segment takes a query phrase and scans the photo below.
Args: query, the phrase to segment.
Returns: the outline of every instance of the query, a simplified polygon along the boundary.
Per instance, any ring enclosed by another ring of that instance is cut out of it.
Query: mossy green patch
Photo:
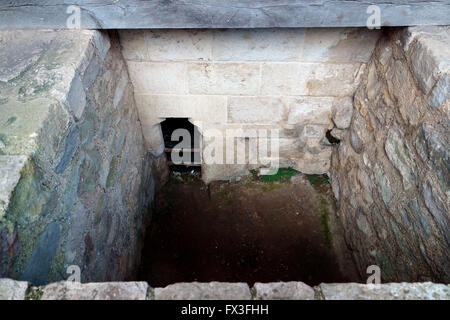
[[[41,182],[42,178],[40,174],[32,161],[28,161],[22,170],[20,179],[11,198],[10,204],[7,212],[11,215],[15,215],[36,216],[40,214],[45,203],[46,203],[50,196],[43,184]]]
[[[321,175],[315,174],[310,174],[312,175],[307,175],[309,180],[310,184],[314,186],[314,185],[329,184],[329,179],[327,175],[325,174]]]
[[[40,300],[43,294],[43,287],[38,287],[32,286],[28,288],[25,294],[25,300]]]
[[[33,160],[29,160],[25,165],[21,172],[21,177],[12,195],[7,211],[8,226],[13,226],[17,232],[19,242],[21,246],[20,254],[14,263],[11,277],[19,277],[23,271],[26,264],[27,264],[38,241],[40,236],[48,224],[46,218],[50,211],[54,217],[60,213],[55,210],[52,194],[48,186],[45,185],[42,174],[39,168],[35,165]]]
[[[298,173],[297,172],[297,171],[291,168],[279,168],[275,174],[271,175],[260,175],[259,178],[262,182],[274,182],[276,181],[281,182],[285,182],[290,181],[291,177]],[[252,174],[255,178],[255,175],[252,171]]]

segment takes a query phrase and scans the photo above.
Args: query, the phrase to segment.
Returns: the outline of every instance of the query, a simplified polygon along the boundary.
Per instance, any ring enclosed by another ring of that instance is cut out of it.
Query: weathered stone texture
[[[170,285],[164,288],[154,288],[154,296],[155,300],[250,300],[251,296],[250,289],[246,283],[228,283],[216,282],[202,283],[195,282],[191,283],[178,283]]]
[[[35,31],[0,32],[2,56],[0,70],[7,70],[6,74],[15,76],[2,77],[0,83],[0,171],[7,170],[0,178],[0,275],[25,280],[38,285],[65,278],[67,265],[80,266],[82,281],[123,280],[133,275],[140,255],[141,236],[147,204],[152,195],[151,158],[147,157],[131,83],[116,37],[97,31],[68,31],[43,30]],[[18,50],[25,52],[18,58]]]
[[[147,300],[148,284],[145,282],[116,282],[94,283],[88,283],[84,284],[76,282],[66,281],[60,281],[62,282],[53,283],[46,286],[43,289],[41,300]]]
[[[340,283],[338,284],[320,284],[319,288],[325,300],[450,300],[450,286],[443,284],[436,284],[429,282],[425,282],[423,283],[397,283],[375,284]]]
[[[326,131],[334,128],[345,129],[349,126],[353,108],[351,101],[380,33],[362,28],[310,29],[293,28],[289,29],[170,30],[120,30],[122,48],[130,70],[130,76],[135,88],[135,97],[148,147],[153,155],[160,155],[163,149],[158,133],[159,123],[169,117],[185,117],[202,127],[215,127],[219,130],[230,128],[247,128],[259,129],[263,126],[271,126],[295,132],[291,137],[297,140],[281,151],[279,162],[281,166],[290,166],[307,173],[324,173],[329,170],[331,146],[325,138]],[[261,157],[258,164],[208,164],[202,163],[202,177],[205,182],[235,178],[248,172],[250,167],[256,168],[265,166],[265,157]]]
[[[265,95],[278,95],[282,96],[286,95],[311,96],[351,96],[354,92],[359,82],[359,77],[362,73],[363,66],[359,64],[328,64],[302,63],[265,63],[262,65],[261,86],[261,93]]]
[[[343,134],[341,144],[333,150],[331,172],[333,189],[338,200],[339,215],[346,231],[347,241],[354,251],[361,274],[365,275],[367,266],[375,264],[381,268],[382,281],[435,281],[448,283],[450,279],[450,227],[449,186],[450,174],[449,137],[450,127],[448,94],[450,87],[444,84],[448,75],[450,36],[448,27],[436,27],[418,28],[414,27],[396,31],[386,35],[379,41],[361,84],[355,93],[353,114],[349,130]]]
[[[253,288],[254,290],[254,299],[261,300],[313,300],[315,296],[314,290],[309,286],[301,282],[277,282],[275,283],[255,283]]]
[[[28,283],[25,281],[17,281],[5,278],[1,278],[3,279],[0,279],[0,300],[25,300],[25,295],[28,288]]]
[[[174,62],[170,63],[162,62],[140,62],[130,61],[128,64],[130,76],[133,81],[134,89],[136,94],[187,94],[188,90],[187,68],[186,64]]]
[[[20,177],[20,172],[27,159],[27,156],[14,156],[0,155],[0,177],[2,177],[0,180],[0,220],[5,212],[8,206],[10,199],[11,194],[19,181]]]

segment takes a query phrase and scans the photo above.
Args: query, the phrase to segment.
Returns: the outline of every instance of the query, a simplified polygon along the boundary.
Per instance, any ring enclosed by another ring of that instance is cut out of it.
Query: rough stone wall
[[[305,173],[326,173],[330,168],[331,147],[324,138],[327,130],[336,127],[343,129],[348,126],[352,110],[352,97],[379,36],[377,31],[353,28],[319,29],[242,29],[214,30],[128,30],[120,31],[121,44],[135,90],[135,97],[149,149],[156,155],[163,153],[163,143],[159,123],[168,117],[187,117],[204,132],[208,129],[217,129],[225,136],[226,129],[278,129],[280,150],[279,161],[281,166],[294,168]],[[202,165],[202,176],[205,181],[228,178],[247,173],[250,167],[247,159],[244,165]],[[204,148],[209,137],[204,133]]]
[[[450,282],[450,209],[449,196],[450,177],[449,170],[450,164],[449,141],[450,36],[449,27],[430,27],[426,28],[408,28],[389,33],[380,40],[361,83],[354,97],[354,112],[349,130],[342,135],[343,140],[333,153],[331,172],[332,184],[339,206],[338,211],[345,230],[347,241],[354,250],[361,274],[365,274],[367,266],[375,264],[381,268],[382,281],[437,281],[446,283]]]
[[[25,31],[13,30],[0,32],[0,271],[0,275],[30,281],[36,285],[67,278],[66,267],[77,264],[81,269],[82,281],[124,280],[133,276],[140,256],[142,234],[147,204],[153,193],[153,185],[150,168],[151,160],[146,155],[142,131],[134,101],[133,90],[117,39],[97,31]]]

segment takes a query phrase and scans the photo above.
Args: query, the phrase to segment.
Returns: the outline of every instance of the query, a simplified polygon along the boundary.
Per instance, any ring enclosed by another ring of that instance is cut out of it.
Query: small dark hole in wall
[[[168,118],[161,123],[166,154],[169,162],[169,167],[171,171],[180,172],[201,172],[201,136],[198,129],[186,118]],[[178,157],[175,160],[174,157]]]
[[[331,134],[331,130],[327,130],[326,133],[326,138],[330,144],[339,144],[341,140],[335,137]]]

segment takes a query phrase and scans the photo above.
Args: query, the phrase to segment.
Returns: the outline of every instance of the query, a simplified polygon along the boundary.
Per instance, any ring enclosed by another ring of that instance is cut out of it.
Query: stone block
[[[217,61],[298,61],[303,44],[306,29],[297,28],[295,29],[239,29],[217,30],[215,34],[212,51],[212,60]]]
[[[385,205],[388,206],[388,205],[392,198],[392,193],[390,181],[384,172],[379,164],[376,164],[374,170],[374,176],[375,180],[379,186],[379,192]]]
[[[148,62],[143,62],[129,61],[128,66],[131,80],[136,94],[186,94],[188,90],[187,73],[187,66],[183,63]]]
[[[90,283],[84,284],[76,282],[64,281],[53,283],[48,285],[43,288],[43,292],[41,300],[147,300],[148,283],[144,282],[116,282],[94,283]]]
[[[295,159],[295,164],[294,169],[303,173],[308,174],[323,174],[328,172],[330,168],[331,160],[331,152],[332,152],[331,148],[325,148],[321,153],[312,155],[310,154],[305,154],[304,158],[300,159]]]
[[[324,64],[302,63],[286,62],[288,63],[263,63],[262,66],[261,94],[268,95],[294,95],[339,96],[352,96],[359,82],[362,69],[360,64]]]
[[[428,104],[432,107],[437,108],[441,106],[444,102],[450,99],[450,74],[448,73],[444,73],[446,74],[442,74],[438,81],[436,85],[432,90],[430,95],[428,99]]]
[[[144,59],[151,61],[191,61],[210,60],[211,52],[211,45],[213,36],[213,32],[209,30],[146,30],[145,37],[145,43],[147,51],[147,55]]]
[[[299,137],[288,138],[284,137],[273,137],[269,138],[260,138],[254,141],[255,147],[255,155],[257,154],[257,158],[259,163],[250,163],[253,164],[262,164],[259,160],[264,159],[270,155],[271,157],[276,156],[282,159],[291,159],[302,158],[306,150],[307,138]],[[268,146],[263,151],[260,146]],[[260,153],[256,154],[259,150]],[[277,151],[274,150],[276,147]]]
[[[398,60],[392,60],[391,64],[388,69],[386,75],[389,91],[390,94],[397,99],[398,104],[398,108],[403,118],[412,125],[417,125],[420,120],[422,113],[424,113],[421,101],[415,89],[416,87],[414,80],[406,64],[401,62]]]
[[[335,128],[333,128],[330,133],[331,135],[339,140],[344,140],[347,132],[346,130]]]
[[[257,300],[313,300],[315,293],[313,289],[309,286],[301,282],[285,282],[263,283],[255,283],[253,288],[254,292],[254,298]]]
[[[250,172],[247,164],[202,164],[202,180],[206,185],[213,181],[231,181],[237,178],[250,174]]]
[[[308,124],[309,125],[305,125],[300,133],[300,138],[304,140],[305,141],[318,141],[322,140],[326,133],[327,126],[322,125]]]
[[[344,283],[334,284],[320,284],[319,288],[324,296],[325,300],[450,300],[450,285],[438,284],[427,282],[423,283],[401,283],[371,284]]]
[[[438,34],[446,32],[447,26],[415,26],[413,27],[409,27],[403,28],[394,33],[394,37],[402,47],[405,52],[408,53],[411,45],[414,41],[422,37],[427,37]]]
[[[390,129],[385,144],[385,150],[388,157],[392,163],[398,170],[402,176],[403,184],[405,190],[408,190],[415,186],[416,182],[415,178],[416,176],[416,165],[414,161],[414,158],[409,146],[406,144],[405,139],[402,133],[396,129]]]
[[[99,73],[101,65],[100,62],[96,56],[93,56],[86,69],[82,77],[82,81],[85,91],[89,90],[89,89],[96,79]]]
[[[333,97],[302,97],[293,99],[295,98],[290,99],[289,104],[289,111],[287,123],[295,125],[305,125],[314,124],[329,125],[331,121],[331,114],[333,102],[334,101]]]
[[[303,49],[300,60],[303,62],[349,62],[353,63],[358,62],[367,62],[371,56],[380,34],[379,30],[371,30],[363,28],[309,28],[306,33]]]
[[[146,61],[205,61],[210,60],[211,52],[211,46],[213,35],[213,31],[207,30],[175,30],[120,30],[119,32],[125,59],[129,60]]]
[[[203,121],[213,123],[225,123],[227,119],[227,115],[226,96],[184,95],[136,95],[136,101],[141,119],[144,118],[144,127],[151,121],[155,122],[160,122],[167,118],[174,117],[189,118],[196,121]]]
[[[19,76],[23,72],[37,61],[45,49],[44,43],[48,42],[48,37],[42,38],[37,36],[36,32],[29,32],[18,30],[11,31],[7,30],[2,30],[0,33],[0,49],[2,53],[0,60],[0,81],[7,82]]]
[[[79,76],[76,74],[72,81],[70,90],[67,96],[67,102],[70,109],[73,113],[77,119],[80,119],[84,111],[86,104],[86,96],[82,82]]]
[[[332,112],[332,119],[337,128],[342,129],[347,129],[350,125],[353,112],[353,102],[351,97],[345,97],[341,98],[337,98],[333,101]]]
[[[12,193],[20,179],[21,175],[21,171],[27,160],[27,156],[20,155],[16,156],[0,155],[0,215],[0,219],[3,217],[4,213],[8,207]]]
[[[126,88],[129,82],[128,73],[124,70],[121,75],[119,82],[117,84],[114,95],[113,100],[113,104],[114,108],[117,108],[124,94]]]
[[[450,173],[448,169],[450,166],[450,151],[447,146],[449,145],[449,138],[446,132],[447,129],[443,126],[435,125],[431,123],[423,123],[416,136],[414,143],[415,147],[422,159],[424,161],[431,167],[436,174],[437,179],[441,186],[442,190],[447,191],[450,189]]]
[[[251,296],[250,289],[246,283],[235,283],[215,282],[203,283],[194,282],[190,283],[178,283],[170,285],[164,288],[154,288],[155,300],[250,300]]]
[[[423,186],[422,195],[426,206],[432,215],[436,224],[437,224],[445,238],[448,244],[450,244],[450,236],[449,232],[450,226],[450,218],[448,214],[449,210],[449,205],[444,202],[439,195],[438,191],[436,189],[430,182],[431,181],[426,181]]]
[[[68,132],[66,137],[64,143],[63,153],[55,169],[56,174],[62,174],[69,164],[80,142],[80,134],[78,126],[74,125]]]
[[[25,281],[16,281],[11,279],[1,278],[0,279],[0,300],[25,300],[25,295],[28,288],[28,283]]]
[[[146,35],[149,30],[139,30],[134,29],[130,30],[118,30],[121,45],[121,49],[123,56],[126,60],[143,61],[148,60],[148,49],[147,44],[145,39]]]
[[[276,123],[285,120],[287,107],[286,103],[286,99],[275,97],[228,97],[228,120],[232,123],[241,123],[264,124]]]
[[[426,96],[433,87],[441,74],[447,73],[450,68],[450,54],[448,48],[448,42],[450,38],[448,34],[446,38],[443,42],[442,39],[431,36],[423,37],[419,37],[417,41],[412,47],[411,60],[412,69],[421,89]]]
[[[260,66],[256,63],[188,63],[189,92],[192,94],[208,94],[212,95],[216,94],[237,95],[255,95],[259,93],[260,77]]]
[[[111,47],[111,45],[109,37],[106,30],[98,30],[92,31],[90,30],[94,43],[100,58],[104,60]]]

